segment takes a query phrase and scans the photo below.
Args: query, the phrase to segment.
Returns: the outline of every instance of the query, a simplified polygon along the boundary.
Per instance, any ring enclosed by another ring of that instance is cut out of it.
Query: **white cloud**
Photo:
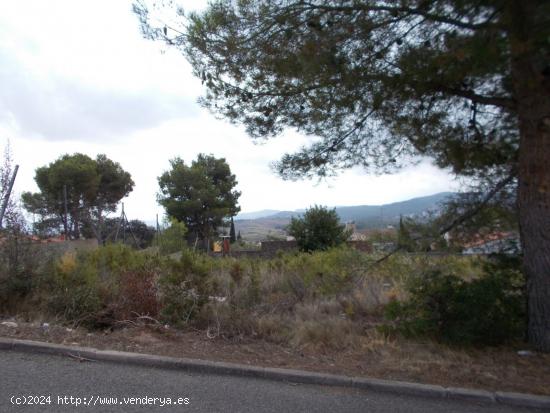
[[[0,74],[0,120],[11,123],[24,136],[30,138],[36,137],[51,140],[82,140],[102,141],[120,138],[133,131],[156,126],[168,120],[196,115],[198,111],[196,104],[189,97],[170,94],[161,94],[153,90],[139,92],[119,91],[93,88],[88,85],[52,76],[47,79],[38,79],[25,76],[20,70],[3,70]],[[7,69],[7,59],[1,59]]]
[[[81,7],[83,2],[23,2],[11,3],[0,19],[0,63],[0,121],[9,120],[27,138],[38,137],[50,140],[112,140],[136,130],[157,126],[167,120],[197,115],[196,94],[199,90],[199,82],[191,77],[189,65],[175,51],[162,55],[157,46],[141,38],[137,22],[128,2],[90,2],[88,7]]]

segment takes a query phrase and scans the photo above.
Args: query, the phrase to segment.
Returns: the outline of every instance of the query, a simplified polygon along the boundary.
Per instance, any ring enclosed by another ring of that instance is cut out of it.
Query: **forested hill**
[[[380,228],[390,224],[394,224],[398,222],[400,215],[417,217],[439,208],[440,204],[451,196],[453,192],[442,192],[433,195],[415,198],[408,200],[389,204],[379,205],[337,206],[336,210],[342,222],[355,221],[358,229],[367,228]],[[257,238],[267,234],[280,235],[292,216],[298,216],[306,210],[302,209],[293,211],[282,211],[268,210],[239,214],[236,218],[236,225],[241,231],[243,236],[252,234],[252,238]]]
[[[407,216],[417,216],[435,210],[439,209],[441,203],[454,194],[450,192],[443,192],[425,197],[420,197],[400,202],[376,206],[365,205],[361,206],[337,207],[336,210],[342,222],[355,221],[358,223],[379,222],[382,223],[393,223],[399,220],[400,215]]]
[[[453,194],[452,192],[442,192],[433,195],[415,198],[409,200],[381,205],[338,206],[336,210],[342,221],[355,221],[357,222],[383,218],[384,221],[398,219],[400,215],[417,215],[438,208],[439,204]],[[293,211],[279,211],[270,209],[259,211],[239,214],[236,218],[238,220],[271,219],[288,218],[302,214],[306,209],[301,209]]]

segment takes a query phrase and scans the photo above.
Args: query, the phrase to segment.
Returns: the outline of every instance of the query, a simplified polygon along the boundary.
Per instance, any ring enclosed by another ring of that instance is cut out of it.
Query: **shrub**
[[[121,274],[119,290],[114,303],[114,318],[119,321],[126,320],[131,320],[141,316],[157,317],[160,309],[160,304],[158,299],[157,282],[157,275],[155,271],[144,269],[134,271],[127,271]]]
[[[325,207],[319,206],[315,206],[305,211],[304,217],[298,218],[292,218],[287,230],[290,235],[296,238],[299,249],[306,252],[318,250],[325,250],[344,243],[350,234],[345,230],[345,226],[340,224],[338,216],[335,209],[330,210]]]
[[[164,320],[175,325],[186,325],[196,317],[200,312],[202,308],[208,301],[212,287],[209,283],[209,269],[207,257],[189,250],[183,250],[182,255],[179,261],[167,261],[165,272],[159,281],[162,307],[161,314]]]
[[[102,308],[102,301],[100,293],[97,268],[84,259],[80,259],[73,253],[65,253],[56,264],[52,265],[50,277],[46,285],[42,286],[46,288],[47,296],[46,303],[49,310],[57,316],[61,316],[68,321],[72,321],[76,323],[93,324],[91,320],[96,313]]]
[[[180,222],[175,219],[171,219],[170,226],[162,231],[162,233],[156,236],[155,243],[158,247],[161,254],[166,255],[182,251],[182,249],[186,247],[187,243],[186,237],[188,230],[184,223]]]
[[[41,252],[31,240],[21,234],[10,231],[6,231],[0,239],[0,311],[17,311],[21,303],[29,296],[33,289],[44,263],[44,259]]]
[[[276,258],[268,264],[273,271],[279,273],[283,288],[294,293],[300,301],[306,298],[317,296],[330,296],[346,292],[354,288],[354,281],[360,273],[359,268],[366,265],[370,262],[370,258],[359,251],[344,246],[337,248],[332,248],[326,251],[318,251],[310,253],[302,253],[291,255],[284,255],[280,258]]]
[[[139,315],[155,316],[158,312],[158,303],[156,281],[160,268],[160,261],[156,256],[136,251],[127,246],[117,244],[113,244],[90,251],[82,251],[78,253],[67,252],[51,267],[49,275],[42,286],[46,293],[46,305],[50,312],[76,324],[81,324],[91,327],[105,327],[114,325],[118,321],[135,319]]]
[[[524,330],[525,316],[525,299],[523,293],[522,274],[508,262],[489,262],[484,265],[485,274],[479,278],[467,281],[454,275],[444,273],[440,270],[432,270],[424,276],[413,279],[408,288],[409,300],[405,302],[394,301],[386,306],[386,316],[395,322],[396,329],[406,335],[421,336],[430,336],[447,343],[482,345],[497,345],[512,339],[518,338]]]

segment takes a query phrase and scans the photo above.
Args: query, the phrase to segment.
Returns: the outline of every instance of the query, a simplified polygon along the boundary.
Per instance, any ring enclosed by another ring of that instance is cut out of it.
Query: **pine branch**
[[[514,110],[516,109],[516,103],[514,99],[506,97],[492,96],[488,96],[480,95],[471,90],[465,90],[457,88],[453,88],[442,85],[434,85],[436,89],[437,89],[444,93],[466,98],[473,102],[478,103],[485,105],[490,105],[504,108]]]
[[[443,235],[449,231],[455,228],[459,225],[467,221],[472,218],[480,212],[498,193],[516,177],[516,175],[513,170],[508,176],[496,184],[494,188],[486,194],[486,196],[473,208],[467,211],[463,214],[458,217],[449,224],[441,229],[440,230],[438,235]]]
[[[478,23],[473,23],[429,12],[418,7],[414,8],[403,6],[369,5],[363,4],[356,4],[349,6],[336,6],[320,5],[307,2],[302,2],[299,4],[305,6],[310,10],[321,10],[329,12],[351,12],[355,11],[372,12],[386,12],[394,14],[402,13],[408,16],[420,16],[429,21],[447,24],[464,29],[475,30],[493,28],[498,28],[498,25],[492,22],[499,10],[495,11],[485,21]]]

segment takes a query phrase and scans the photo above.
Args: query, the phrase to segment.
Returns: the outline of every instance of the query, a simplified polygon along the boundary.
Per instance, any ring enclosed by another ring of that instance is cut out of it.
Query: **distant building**
[[[347,239],[350,241],[367,241],[367,236],[357,231],[355,221],[347,221],[345,225],[345,230],[350,232],[351,234],[349,238]]]
[[[352,233],[356,232],[356,226],[355,221],[347,221],[345,224],[345,230],[350,232]]]
[[[479,236],[473,241],[464,245],[462,253],[465,255],[500,253],[508,254],[518,254],[521,250],[520,240],[517,233],[511,232],[496,232],[483,236]]]
[[[374,252],[389,252],[393,251],[397,248],[397,244],[394,242],[373,242],[372,244],[372,248]]]

